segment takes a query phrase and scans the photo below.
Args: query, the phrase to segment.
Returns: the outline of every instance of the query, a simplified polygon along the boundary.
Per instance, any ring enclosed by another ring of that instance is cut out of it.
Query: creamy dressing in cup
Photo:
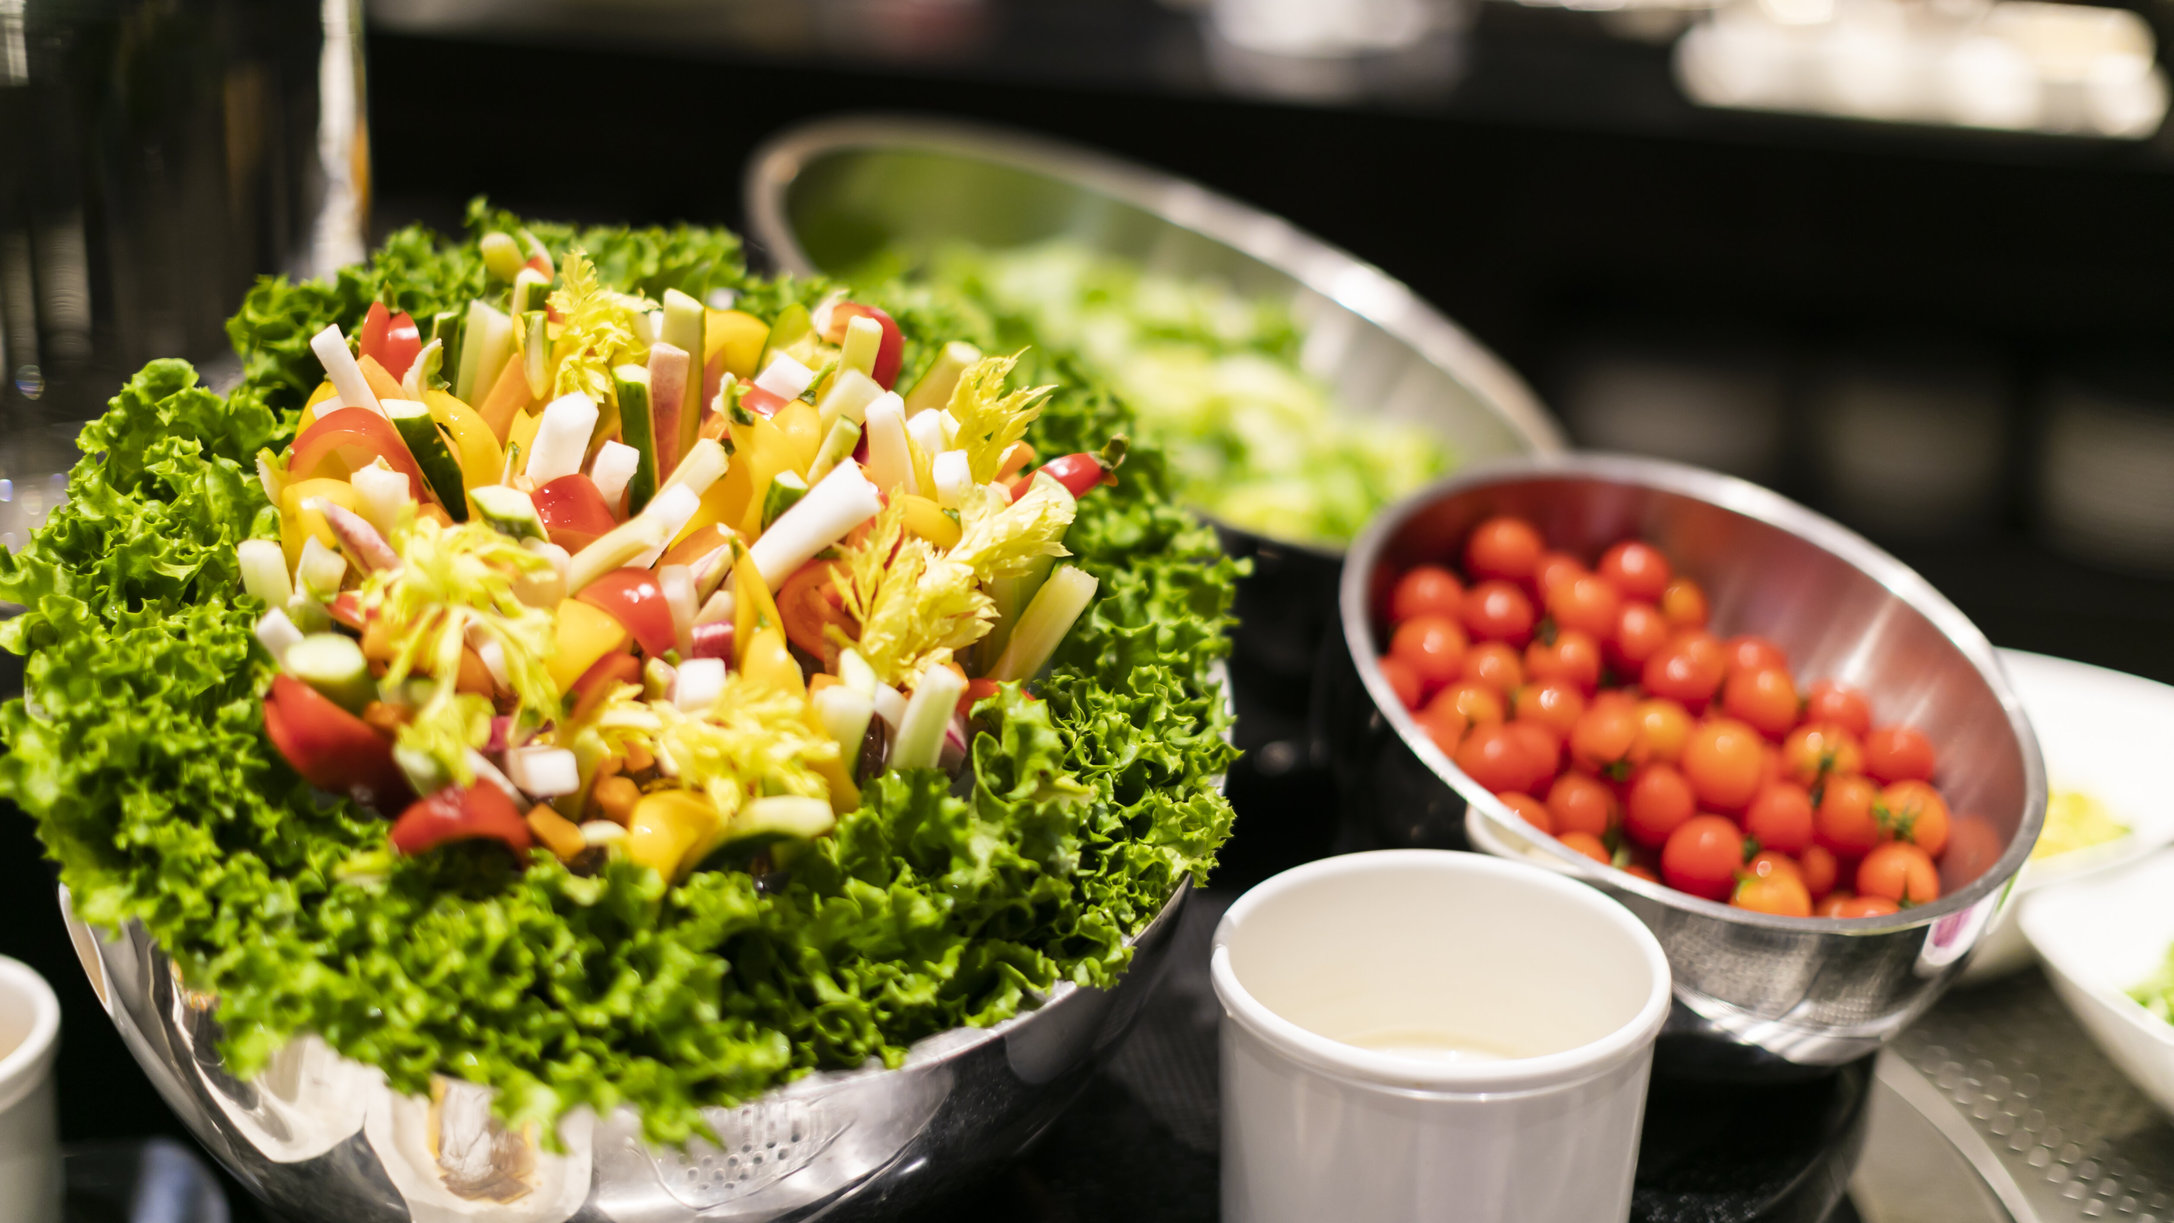
[[[1223,1217],[1231,1223],[1451,1219],[1476,1223],[1591,1223],[1627,1217],[1652,1046],[1670,1009],[1670,977],[1660,945],[1630,911],[1593,888],[1527,864],[1467,853],[1400,849],[1316,861],[1272,878],[1236,901],[1218,928],[1210,973],[1223,1005]]]

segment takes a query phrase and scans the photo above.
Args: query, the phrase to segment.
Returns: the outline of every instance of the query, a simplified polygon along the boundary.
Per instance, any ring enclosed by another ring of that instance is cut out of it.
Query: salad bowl
[[[1564,448],[1561,432],[1522,379],[1468,334],[1387,273],[1275,217],[1181,178],[1077,147],[1019,133],[933,120],[864,116],[819,120],[775,135],[751,160],[743,182],[750,243],[785,273],[843,273],[889,250],[932,248],[957,241],[998,250],[1060,237],[1155,272],[1220,282],[1245,298],[1285,306],[1305,336],[1299,363],[1356,407],[1425,428],[1465,463]],[[1293,717],[1301,720],[1317,654],[1335,624],[1335,585],[1344,551],[1217,523],[1225,549],[1254,563],[1237,594],[1233,665],[1241,710],[1295,702]]]
[[[1060,1113],[1135,1019],[1161,972],[1189,888],[1181,886],[1132,941],[1132,967],[1107,991],[1059,982],[1034,1009],[987,1028],[958,1028],[917,1042],[901,1067],[813,1073],[738,1108],[704,1110],[716,1139],[673,1150],[643,1141],[641,1119],[626,1108],[602,1119],[578,1110],[560,1124],[557,1143],[492,1122],[485,1089],[456,1080],[436,1079],[431,1098],[395,1094],[378,1071],[341,1057],[313,1036],[291,1041],[254,1080],[237,1080],[223,1067],[213,998],[187,989],[169,956],[136,925],[104,940],[77,918],[63,888],[61,908],[92,987],[138,1063],[202,1144],[252,1192],[298,1223],[682,1223],[723,1220],[883,1218],[967,1184],[1019,1153]]]
[[[1338,774],[1344,847],[1465,845],[1531,860],[1586,880],[1621,900],[1659,936],[1674,974],[1676,1003],[1660,1049],[1663,1063],[1688,1073],[1757,1078],[1801,1074],[1868,1056],[1920,1015],[1958,975],[2006,902],[2043,821],[2048,791],[2036,738],[1995,650],[1963,614],[1910,569],[1843,527],[1754,484],[1700,469],[1626,456],[1572,455],[1528,459],[1471,470],[1424,489],[1382,516],[1355,545],[1340,588],[1344,648],[1325,656],[1315,715]],[[1940,899],[1887,917],[1846,920],[1773,916],[1715,903],[1592,862],[1530,826],[1445,756],[1399,701],[1374,661],[1385,651],[1379,624],[1388,583],[1404,566],[1445,555],[1474,525],[1496,512],[1523,515],[1539,527],[1552,546],[1593,554],[1622,537],[1647,538],[1707,589],[1717,632],[1756,632],[1778,644],[1806,677],[1831,677],[1866,689],[1880,714],[1921,727],[1942,752],[1942,785],[1957,815],[1982,824],[1982,853],[1946,858]]]

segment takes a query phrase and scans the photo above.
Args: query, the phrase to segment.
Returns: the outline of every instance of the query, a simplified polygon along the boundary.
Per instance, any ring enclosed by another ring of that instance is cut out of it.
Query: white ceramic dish
[[[2000,660],[2036,732],[2051,793],[2079,791],[2100,799],[2113,817],[2131,828],[2129,835],[2107,844],[2028,862],[2015,880],[2016,896],[1997,919],[1962,976],[1963,983],[1988,980],[2028,966],[2032,950],[2017,924],[2016,914],[2026,893],[2131,863],[2174,840],[2174,791],[2164,784],[2159,746],[2174,729],[2174,687],[2110,669],[2022,651],[2001,649]]]
[[[57,1223],[61,1212],[62,1178],[56,1118],[56,1099],[53,1069],[60,1027],[59,1005],[50,987],[33,969],[15,959],[0,956],[0,1200],[9,1223]]]
[[[2025,903],[2020,921],[2023,931],[2044,962],[2059,995],[2106,1054],[2164,1110],[2174,1115],[2174,1025],[2157,1018],[2127,993],[2151,977],[2164,965],[2174,934],[2174,851],[2163,851],[2118,870],[2046,888]]]

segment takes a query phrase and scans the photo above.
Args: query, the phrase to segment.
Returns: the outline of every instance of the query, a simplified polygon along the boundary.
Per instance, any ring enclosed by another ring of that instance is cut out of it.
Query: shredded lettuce
[[[291,1035],[308,1030],[412,1092],[444,1073],[493,1087],[502,1117],[541,1124],[576,1106],[637,1108],[653,1140],[679,1143],[700,1129],[700,1108],[738,1103],[811,1068],[899,1062],[910,1042],[945,1029],[1007,1019],[1060,979],[1107,985],[1127,964],[1126,938],[1211,865],[1232,817],[1212,782],[1232,758],[1210,665],[1225,652],[1233,570],[1207,529],[1173,503],[1158,454],[1136,449],[1120,483],[1081,500],[1063,543],[1102,586],[1033,699],[1013,685],[978,706],[971,781],[958,792],[939,770],[892,772],[865,786],[861,805],[795,860],[783,890],[759,892],[745,872],[702,869],[677,886],[621,860],[586,878],[539,852],[523,871],[484,846],[384,861],[385,821],[301,783],[264,740],[260,700],[273,668],[250,632],[263,607],[240,590],[235,543],[278,534],[254,458],[289,443],[298,410],[321,376],[306,339],[329,321],[353,328],[381,289],[419,318],[491,293],[472,237],[525,223],[478,203],[465,244],[406,229],[330,283],[260,282],[229,326],[246,373],[230,397],[211,394],[182,362],[152,362],[85,431],[67,502],[19,554],[0,553],[0,596],[28,609],[0,627],[0,645],[27,655],[24,698],[0,707],[0,794],[30,813],[83,918],[105,928],[137,920],[173,954],[190,986],[216,995],[229,1065],[248,1076]],[[694,229],[586,230],[525,222],[557,256],[579,244],[615,292],[732,290],[758,316],[819,301],[830,285],[749,277],[730,234]],[[1062,356],[1041,362],[1055,390],[1025,436],[1044,455],[1094,449],[1135,422],[1102,383]],[[978,318],[923,302],[874,296],[904,327],[909,378],[955,337],[993,348],[999,338]],[[648,735],[648,727],[609,728],[608,701],[592,733]]]

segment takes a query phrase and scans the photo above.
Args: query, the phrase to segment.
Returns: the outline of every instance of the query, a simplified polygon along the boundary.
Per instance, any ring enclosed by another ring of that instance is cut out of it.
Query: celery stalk
[[[706,310],[699,301],[678,289],[668,289],[663,295],[664,318],[660,340],[686,352],[691,363],[699,364],[705,351]],[[699,436],[702,376],[700,370],[692,367],[682,386],[677,422],[678,432],[673,451],[675,456],[683,457],[689,453]]]
[[[981,359],[982,353],[973,345],[958,340],[945,344],[932,362],[930,367],[913,386],[905,401],[907,410],[912,414],[927,409],[941,409],[947,407],[962,373]]]
[[[1021,613],[1009,640],[987,675],[999,682],[1031,679],[1038,674],[1091,602],[1099,585],[1096,578],[1075,566],[1067,565],[1057,568]]]
[[[998,613],[992,631],[979,645],[982,658],[993,659],[1001,655],[1019,621],[1020,616],[1047,579],[1056,562],[1054,556],[1042,556],[1031,561],[1026,571],[1017,575],[992,579],[987,586]]]
[[[839,357],[841,370],[852,370],[870,376],[880,348],[883,332],[880,322],[870,316],[862,315],[852,319],[847,328]]]
[[[945,731],[967,686],[967,680],[948,668],[932,667],[923,673],[909,698],[887,761],[889,768],[900,769],[936,767],[941,757]]]

